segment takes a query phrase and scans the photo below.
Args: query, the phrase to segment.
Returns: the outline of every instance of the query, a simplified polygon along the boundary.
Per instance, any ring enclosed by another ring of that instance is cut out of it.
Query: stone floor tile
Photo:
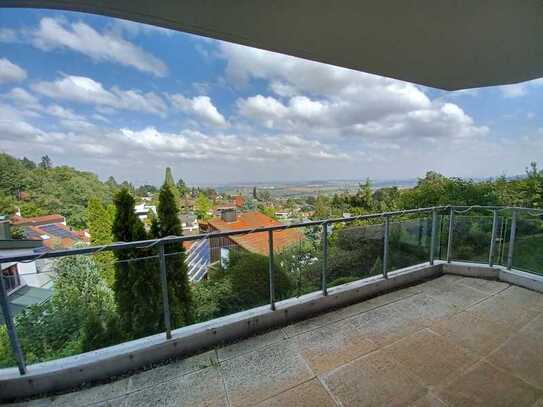
[[[489,296],[489,294],[463,284],[462,285],[463,280],[460,280],[459,283],[443,289],[430,289],[425,291],[426,294],[443,303],[451,305],[457,308],[457,311],[463,310],[483,300]]]
[[[508,303],[524,307],[531,310],[536,309],[543,312],[543,295],[540,293],[516,286],[510,286],[509,288],[503,291],[495,296],[502,299]]]
[[[131,391],[158,384],[179,376],[205,368],[217,363],[217,359],[215,351],[214,350],[159,366],[133,375],[130,378],[128,389]]]
[[[521,328],[538,316],[538,311],[528,309],[523,306],[509,300],[503,299],[500,295],[501,293],[491,297],[469,308],[469,311],[486,320],[509,327],[514,330]],[[504,291],[510,290],[512,288],[509,288]]]
[[[527,335],[540,340],[543,340],[543,313],[531,321],[521,329],[520,333]]]
[[[422,329],[422,325],[414,321],[410,321],[404,318],[393,308],[386,306],[355,316],[348,321],[361,332],[360,333],[362,336],[371,340],[379,346],[383,346],[391,343],[413,333],[418,330]]]
[[[483,278],[472,278],[466,277],[459,281],[460,284],[465,285],[483,292],[489,295],[493,295],[511,286],[507,283],[499,281],[482,279]]]
[[[426,294],[419,294],[389,305],[382,309],[393,309],[403,318],[418,325],[428,326],[437,320],[449,317],[459,311],[457,307],[435,299]]]
[[[489,407],[517,407],[532,406],[537,399],[541,396],[541,392],[519,379],[484,362],[480,362],[443,388],[437,390],[438,397],[446,403],[453,406],[464,407],[480,406]]]
[[[283,407],[287,406],[304,407],[335,407],[336,403],[332,399],[322,385],[319,380],[315,378],[313,380],[306,382],[266,400],[258,405],[258,407]]]
[[[466,368],[476,362],[478,358],[464,349],[453,344],[443,337],[427,329],[425,329],[399,341],[381,350],[389,355],[406,367],[411,373],[416,375],[423,383],[429,386],[435,386],[445,381],[445,379],[461,369]]]
[[[384,306],[420,293],[418,286],[412,286],[404,289],[393,291],[337,310],[298,322],[288,326],[284,329],[288,337],[292,337],[338,321],[349,318],[368,311]]]
[[[372,406],[385,406],[389,407],[409,405],[425,395],[426,391],[425,387],[416,379],[405,368],[381,351],[377,351],[323,375],[322,379],[329,390],[344,406],[355,406],[359,407]]]
[[[299,350],[302,355],[316,374],[319,374],[337,367],[376,349],[378,345],[361,335],[360,331],[347,321],[340,321],[340,322],[320,328],[305,334],[297,336],[295,339]]]
[[[423,397],[418,400],[414,403],[409,406],[411,407],[447,407],[446,404],[445,404],[434,395],[430,393],[428,393]]]
[[[84,406],[119,397],[127,393],[128,389],[128,383],[129,379],[124,379],[101,385],[100,385],[86,389],[64,394],[59,396],[54,396],[49,399],[52,403],[53,406],[71,406],[69,407]]]
[[[220,364],[229,398],[232,406],[244,406],[257,403],[315,377],[298,350],[296,344],[292,341],[284,341],[225,361]]]
[[[437,321],[430,326],[432,330],[447,338],[451,342],[455,344],[466,348],[482,356],[486,355],[494,350],[502,344],[514,333],[510,327],[492,322],[482,318],[471,312],[466,311],[455,315],[448,319]]]
[[[459,283],[464,277],[452,274],[444,274],[437,278],[432,279],[418,285],[417,286],[421,291],[440,289],[446,289]]]
[[[534,338],[523,334],[519,334],[512,337],[505,343],[491,354],[487,358],[491,363],[508,371],[524,380],[533,386],[543,389],[543,342],[539,339]]]
[[[123,407],[143,407],[160,406],[164,407],[183,406],[191,407],[204,406],[227,406],[226,395],[222,378],[219,369],[215,366],[204,369],[175,378],[164,383],[131,393],[128,396]]]
[[[281,328],[258,335],[250,337],[240,341],[217,349],[218,356],[220,361],[241,355],[274,343],[279,342],[285,339],[285,335]]]

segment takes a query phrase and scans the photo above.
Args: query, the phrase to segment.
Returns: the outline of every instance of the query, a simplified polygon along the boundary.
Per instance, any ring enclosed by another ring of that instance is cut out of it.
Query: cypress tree
[[[187,325],[193,322],[193,304],[191,290],[186,268],[184,251],[181,245],[175,243],[165,245],[165,253],[168,254],[178,253],[166,257],[166,264],[168,288],[172,325],[176,327]],[[153,228],[156,234],[154,237],[178,236],[182,235],[182,230],[178,214],[178,209],[172,188],[165,182],[160,191],[159,196],[159,203],[157,208],[158,218],[158,223],[155,219]]]
[[[170,167],[166,167],[165,174],[165,181],[164,183],[170,188],[172,193],[173,193],[175,203],[177,204],[179,202],[180,198],[180,193],[174,180],[174,179],[171,168]]]
[[[153,334],[159,332],[163,326],[162,317],[162,309],[158,262],[157,258],[149,259],[137,259],[157,254],[151,249],[139,249],[135,248],[114,251],[118,261],[115,265],[115,275],[114,288],[118,311],[122,326],[128,337],[136,338]],[[125,242],[143,240],[147,238],[143,224],[134,212],[135,201],[127,189],[123,188],[114,198],[116,212],[112,227],[112,233],[115,240]]]
[[[91,197],[88,204],[87,213],[91,245],[99,245],[112,243],[112,224],[114,217],[114,209],[111,205],[106,207],[97,197]],[[112,252],[105,252],[95,255],[96,259],[99,266],[101,274],[111,288],[113,284],[114,278],[114,269],[113,265],[114,259]]]

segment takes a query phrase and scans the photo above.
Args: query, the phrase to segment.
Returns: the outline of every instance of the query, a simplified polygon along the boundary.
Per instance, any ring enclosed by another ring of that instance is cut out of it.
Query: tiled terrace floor
[[[47,399],[34,400],[26,405],[84,406],[88,405],[132,407],[143,406],[337,406],[543,406],[543,295],[504,283],[447,275],[428,282],[391,293],[178,362],[146,371],[112,383]]]

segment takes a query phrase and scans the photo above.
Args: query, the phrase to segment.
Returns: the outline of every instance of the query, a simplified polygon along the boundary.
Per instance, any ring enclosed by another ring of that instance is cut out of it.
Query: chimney
[[[4,218],[0,217],[0,240],[9,240],[11,239],[11,235],[10,224],[9,219]]]
[[[234,208],[226,208],[221,211],[221,219],[225,222],[234,222],[237,220],[237,216],[236,209]]]

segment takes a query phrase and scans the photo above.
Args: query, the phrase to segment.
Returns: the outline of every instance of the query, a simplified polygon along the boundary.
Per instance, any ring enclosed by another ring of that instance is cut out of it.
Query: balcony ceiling
[[[455,0],[430,0],[408,1],[386,0],[363,1],[357,0],[278,0],[274,1],[254,0],[114,0],[7,0],[2,3],[6,6],[52,8],[89,12],[123,18],[291,55],[443,89],[450,90],[521,82],[543,76],[543,2],[536,0],[515,1],[509,0],[486,0],[466,2]]]

